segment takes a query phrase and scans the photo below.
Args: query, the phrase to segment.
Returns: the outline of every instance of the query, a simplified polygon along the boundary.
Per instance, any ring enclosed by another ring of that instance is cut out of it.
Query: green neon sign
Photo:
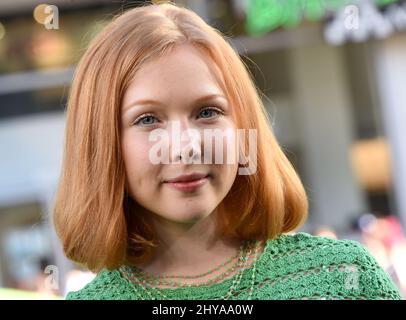
[[[327,11],[335,11],[348,4],[356,4],[355,0],[250,0],[248,5],[246,27],[247,32],[254,36],[263,34],[279,27],[291,28],[299,25],[303,18],[312,21],[317,21],[322,19]],[[396,2],[399,0],[373,0],[376,5],[381,6]]]

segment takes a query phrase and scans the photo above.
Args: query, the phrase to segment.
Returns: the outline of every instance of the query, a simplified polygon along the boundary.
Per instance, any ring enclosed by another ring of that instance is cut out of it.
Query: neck
[[[224,238],[217,234],[215,221],[217,210],[205,218],[193,223],[183,223],[167,220],[152,214],[152,221],[159,237],[160,244],[151,260],[145,264],[137,266],[147,272],[174,274],[195,274],[204,272],[213,267],[221,263],[238,252],[241,242],[237,239]]]

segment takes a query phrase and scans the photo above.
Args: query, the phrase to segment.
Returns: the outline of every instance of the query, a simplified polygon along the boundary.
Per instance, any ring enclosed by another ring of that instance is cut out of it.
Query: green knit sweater
[[[401,299],[400,293],[388,275],[364,247],[356,241],[348,240],[336,240],[324,237],[315,236],[302,232],[294,234],[282,234],[275,239],[268,239],[264,249],[257,262],[256,269],[255,284],[251,299],[262,300],[285,299]],[[137,300],[144,299],[148,300],[152,299],[142,287],[131,282],[120,273],[118,269],[112,270],[102,269],[92,281],[79,291],[67,293],[66,300],[83,299],[130,299]],[[159,290],[169,299],[196,300],[219,299],[226,294],[233,283],[233,278],[228,278],[220,282],[199,287],[164,288]],[[252,273],[254,269],[252,266],[243,271],[240,283],[229,300],[241,300],[249,298],[248,292],[251,286]]]

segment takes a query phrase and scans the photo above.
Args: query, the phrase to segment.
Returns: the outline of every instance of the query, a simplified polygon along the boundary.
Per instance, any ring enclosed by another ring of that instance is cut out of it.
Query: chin
[[[174,216],[172,220],[174,220],[181,223],[189,223],[196,222],[205,218],[209,216],[211,212],[207,211],[196,211],[195,213],[188,211],[190,212],[179,213],[175,218]]]

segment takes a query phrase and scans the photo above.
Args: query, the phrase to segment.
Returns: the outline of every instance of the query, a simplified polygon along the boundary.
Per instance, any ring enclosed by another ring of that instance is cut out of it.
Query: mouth
[[[191,192],[195,191],[206,184],[212,176],[209,174],[193,174],[191,175],[185,175],[168,181],[164,181],[165,184],[177,190],[185,192]]]

